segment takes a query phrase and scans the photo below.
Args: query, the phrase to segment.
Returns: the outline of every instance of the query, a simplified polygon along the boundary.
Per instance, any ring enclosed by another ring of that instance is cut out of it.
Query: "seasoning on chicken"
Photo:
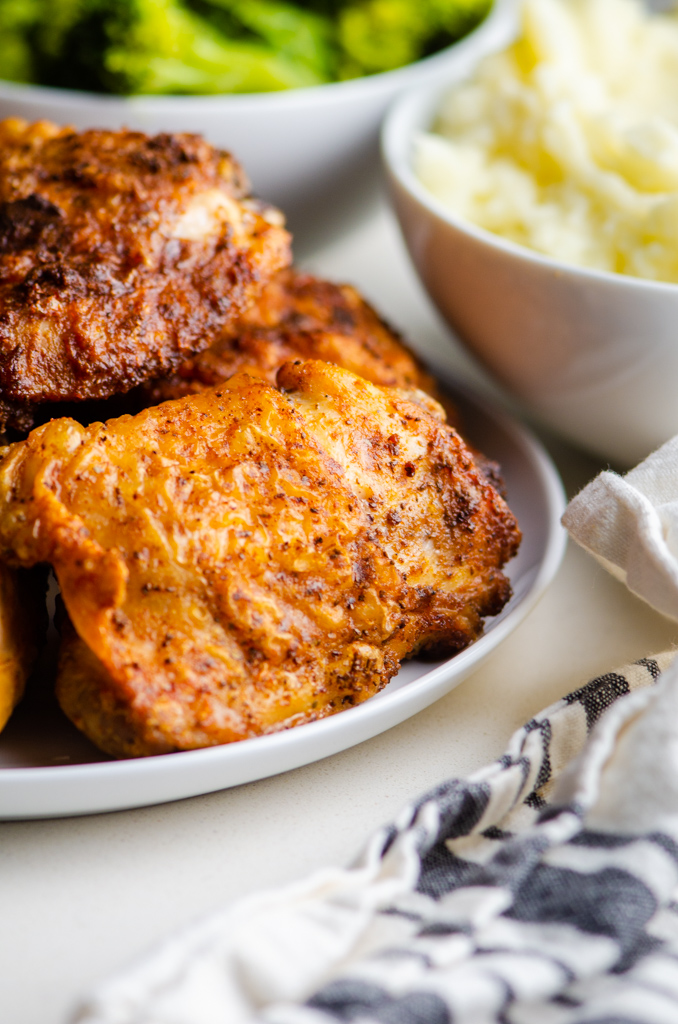
[[[9,448],[0,466],[0,557],[19,567],[47,561],[54,566],[74,631],[63,650],[57,696],[68,716],[102,749],[118,756],[138,756],[226,743],[312,721],[364,701],[383,687],[407,657],[426,647],[463,648],[481,633],[483,616],[498,613],[511,593],[501,568],[517,551],[520,535],[514,517],[430,397],[373,385],[350,372],[319,361],[286,363],[277,375],[280,389],[242,372],[220,387],[87,428],[69,419],[52,420]]]
[[[295,269],[285,269],[268,283],[257,300],[231,329],[223,334],[210,348],[185,361],[170,378],[148,382],[139,389],[143,405],[152,404],[200,391],[223,382],[244,368],[275,385],[277,371],[287,361],[297,359],[319,359],[344,367],[378,385],[418,388],[438,397],[435,383],[398,336],[352,286],[334,284]]]
[[[0,419],[23,430],[36,404],[105,397],[171,371],[188,356],[210,345],[250,304],[267,280],[290,261],[289,239],[280,212],[248,197],[248,185],[240,166],[226,153],[216,150],[198,136],[183,134],[149,136],[133,131],[76,131],[46,122],[31,124],[13,118],[0,123]]]

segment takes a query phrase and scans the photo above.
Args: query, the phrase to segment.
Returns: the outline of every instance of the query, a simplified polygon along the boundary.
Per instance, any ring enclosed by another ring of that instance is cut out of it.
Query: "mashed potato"
[[[520,38],[506,51],[485,59],[471,79],[455,89],[444,102],[433,132],[416,139],[415,170],[422,183],[455,213],[487,229],[554,258],[584,266],[664,281],[678,281],[678,14],[650,14],[637,0],[527,0],[522,9]]]

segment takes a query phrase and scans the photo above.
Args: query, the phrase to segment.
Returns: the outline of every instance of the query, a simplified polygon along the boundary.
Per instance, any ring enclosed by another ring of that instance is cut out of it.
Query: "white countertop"
[[[677,644],[678,628],[632,596],[574,545],[570,545],[560,572],[536,609],[474,675],[441,701],[391,731],[331,758],[274,778],[218,793],[158,807],[83,818],[0,824],[0,904],[3,924],[0,937],[0,1020],[5,1024],[64,1024],[79,994],[121,967],[170,930],[252,891],[293,881],[322,866],[348,862],[374,827],[393,816],[408,799],[448,776],[468,773],[501,753],[511,732],[544,706],[603,671]],[[479,381],[478,375],[441,326],[417,284],[391,216],[381,210],[371,221],[307,263],[309,267],[331,278],[353,282],[432,360],[454,367],[460,375]],[[602,468],[598,462],[556,441],[546,440],[570,495]]]

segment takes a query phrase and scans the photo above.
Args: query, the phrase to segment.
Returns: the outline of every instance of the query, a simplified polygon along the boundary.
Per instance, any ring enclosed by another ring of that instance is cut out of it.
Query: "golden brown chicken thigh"
[[[285,364],[278,375],[279,390],[244,373],[211,390],[87,428],[67,419],[52,421],[5,450],[0,467],[0,555],[14,566],[50,562],[55,568],[74,631],[65,638],[57,695],[66,713],[101,748],[118,756],[143,755],[231,742],[311,721],[363,701],[384,686],[407,656],[433,645],[461,649],[481,633],[483,616],[499,612],[511,589],[500,569],[517,549],[520,535],[514,517],[430,398],[378,387],[345,370],[315,360]]]
[[[208,349],[185,361],[172,376],[162,380],[150,381],[139,389],[143,406],[201,391],[222,382],[244,368],[275,385],[277,371],[285,362],[296,359],[320,359],[343,367],[378,385],[419,388],[437,397],[435,382],[397,335],[352,286],[330,283],[292,267],[278,273],[265,287],[255,303]]]
[[[289,241],[280,212],[249,198],[245,175],[233,159],[196,136],[184,134],[149,136],[133,131],[76,131],[46,122],[0,121],[0,420],[22,429],[29,427],[35,403],[102,398],[168,372],[189,355],[210,345],[246,308],[269,278],[290,261]]]

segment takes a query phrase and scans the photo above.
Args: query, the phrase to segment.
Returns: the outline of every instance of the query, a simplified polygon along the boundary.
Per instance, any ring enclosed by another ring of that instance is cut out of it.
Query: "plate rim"
[[[154,805],[205,794],[270,777],[334,755],[390,729],[441,698],[474,671],[531,612],[554,577],[562,561],[568,537],[560,522],[567,501],[560,476],[545,448],[529,428],[514,418],[498,403],[482,395],[464,381],[438,369],[442,384],[502,432],[525,458],[541,488],[545,509],[546,535],[536,574],[524,595],[473,644],[398,689],[377,695],[361,704],[324,719],[237,743],[141,758],[59,765],[0,767],[0,820],[13,820],[78,816]],[[183,778],[188,785],[170,788],[173,794],[149,799],[144,790],[159,779],[179,782]],[[100,799],[67,799],[79,787],[104,786]],[[114,796],[116,789],[134,782],[141,784],[136,798]],[[219,769],[211,783],[190,784],[192,779],[208,770],[211,765]],[[54,805],[54,790],[67,790],[61,808]],[[241,771],[232,771],[235,780],[224,782],[221,777],[240,762]],[[22,798],[31,795],[30,806],[24,808]],[[283,767],[266,766],[271,757]]]

